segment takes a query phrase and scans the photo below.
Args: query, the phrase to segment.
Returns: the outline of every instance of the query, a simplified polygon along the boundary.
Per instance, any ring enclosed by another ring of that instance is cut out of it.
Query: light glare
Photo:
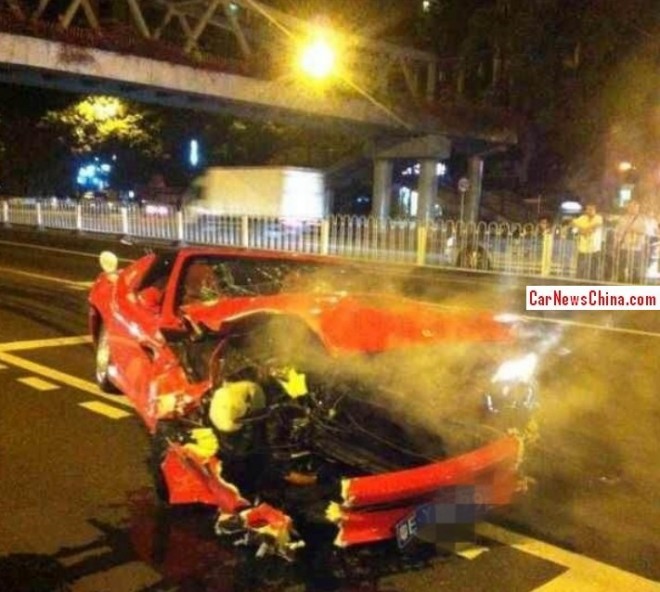
[[[336,59],[336,53],[332,46],[323,38],[319,38],[312,42],[303,49],[300,60],[300,66],[304,73],[317,80],[325,79],[331,75],[335,69]]]
[[[532,353],[520,359],[505,361],[498,369],[492,379],[492,383],[505,382],[529,382],[533,377],[538,361],[538,356]]]

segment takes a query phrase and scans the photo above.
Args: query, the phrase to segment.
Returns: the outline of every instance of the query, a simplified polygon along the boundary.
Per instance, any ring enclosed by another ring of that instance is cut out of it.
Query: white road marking
[[[465,559],[469,560],[473,560],[477,558],[481,555],[489,550],[487,547],[482,546],[469,543],[467,544],[459,544],[454,546],[453,552],[457,555]]]
[[[477,533],[484,537],[523,552],[568,568],[568,571],[549,582],[535,589],[535,592],[572,592],[578,590],[582,592],[609,592],[613,591],[660,592],[660,583],[642,577],[618,568],[523,535],[513,532],[492,524],[484,523],[477,526]]]
[[[91,336],[77,336],[56,338],[0,343],[0,352],[12,352],[24,350],[29,350],[45,348],[84,344],[91,343]]]
[[[46,366],[29,361],[9,353],[0,352],[0,361],[5,363],[22,369],[34,374],[37,374],[55,381],[113,402],[115,404],[131,408],[133,407],[130,401],[124,395],[110,395],[101,391],[96,384],[50,368]]]
[[[41,245],[35,245],[30,243],[26,243],[0,240],[0,245],[15,246],[49,252],[74,255],[89,258],[98,259],[101,249],[100,249],[98,253],[92,253],[61,248],[43,246]],[[119,261],[124,262],[129,262],[133,259],[123,258],[119,258]]]
[[[591,330],[656,338],[660,338],[660,332],[656,332],[622,327],[615,327],[584,322],[561,319],[553,319],[514,313],[506,313],[516,318],[530,322],[553,324],[563,326],[574,327]],[[488,309],[455,305],[446,305],[431,301],[423,301],[422,299],[421,303],[437,309],[468,312],[491,313],[494,311]]]
[[[94,412],[116,420],[130,416],[131,414],[125,411],[98,401],[91,401],[89,402],[79,403],[79,406]]]
[[[12,274],[39,280],[43,281],[56,282],[69,288],[82,291],[88,289],[87,282],[81,282],[63,279],[58,277],[16,270],[11,268],[4,267],[0,267],[0,271]]]
[[[77,564],[92,558],[112,553],[112,547],[108,546],[94,546],[74,554],[61,555],[57,557],[57,562],[67,568],[72,568]]]
[[[532,322],[546,323],[579,328],[615,333],[634,335],[648,337],[660,338],[660,332],[655,332],[622,327],[614,327],[577,321],[557,319],[550,319],[524,315],[518,315],[523,319]]]
[[[21,383],[40,391],[47,391],[56,390],[60,388],[60,386],[36,377],[27,377],[16,379]]]

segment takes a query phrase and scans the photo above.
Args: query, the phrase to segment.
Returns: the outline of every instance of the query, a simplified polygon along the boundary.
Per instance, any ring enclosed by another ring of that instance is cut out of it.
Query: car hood
[[[512,341],[512,335],[508,326],[498,322],[489,314],[442,309],[436,305],[387,295],[332,293],[323,295],[297,293],[263,296],[230,298],[185,306],[182,311],[190,320],[204,325],[214,331],[220,330],[223,323],[254,313],[292,314],[303,318],[319,336],[330,350],[337,350],[372,353],[386,351],[402,347],[447,342],[479,342]]]

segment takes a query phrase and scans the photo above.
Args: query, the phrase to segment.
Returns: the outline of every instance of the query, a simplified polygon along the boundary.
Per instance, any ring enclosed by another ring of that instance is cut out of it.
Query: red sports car
[[[96,348],[96,376],[101,389],[125,392],[152,434],[157,490],[171,504],[200,503],[217,507],[217,534],[242,537],[258,545],[259,553],[277,553],[289,558],[303,544],[307,525],[320,525],[334,532],[335,544],[342,547],[396,538],[401,546],[430,525],[440,536],[462,522],[473,522],[492,507],[509,503],[521,483],[522,438],[508,419],[526,417],[534,404],[536,356],[520,349],[513,327],[486,314],[462,314],[401,297],[362,291],[367,270],[322,258],[210,248],[184,248],[175,252],[146,255],[118,272],[115,255],[102,253],[103,271],[90,292],[90,328]]]

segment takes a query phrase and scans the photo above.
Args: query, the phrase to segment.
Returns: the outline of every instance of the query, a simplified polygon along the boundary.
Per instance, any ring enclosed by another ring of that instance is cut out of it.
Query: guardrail
[[[615,228],[604,228],[599,252],[586,256],[578,254],[578,236],[571,226],[540,227],[532,224],[504,223],[466,223],[451,221],[419,223],[414,220],[382,219],[373,217],[333,216],[321,219],[307,220],[239,215],[192,215],[168,205],[150,204],[143,207],[102,202],[76,202],[69,200],[14,199],[2,201],[1,221],[4,226],[16,225],[118,235],[125,237],[170,241],[182,244],[208,244],[295,252],[491,272],[624,283],[656,283],[660,278],[658,271],[658,245],[656,237],[639,237],[638,248],[625,250],[619,246]]]

